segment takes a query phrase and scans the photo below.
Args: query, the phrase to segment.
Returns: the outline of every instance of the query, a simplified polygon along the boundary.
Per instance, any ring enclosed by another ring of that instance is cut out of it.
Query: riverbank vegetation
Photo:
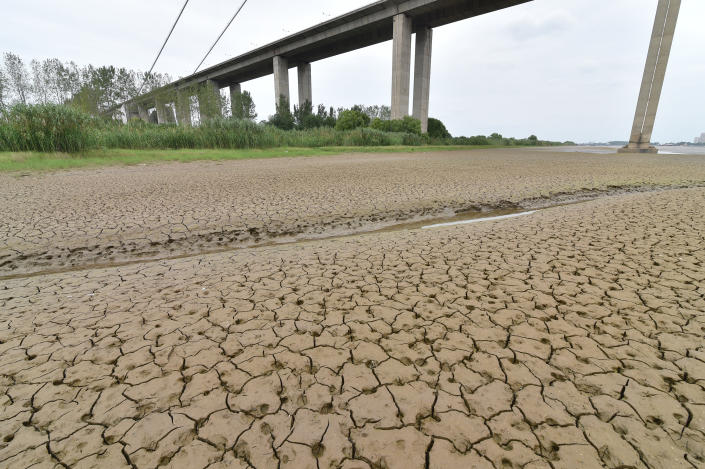
[[[77,153],[89,150],[106,149],[260,149],[282,147],[299,147],[310,148],[352,146],[492,145],[504,146],[550,145],[554,142],[543,142],[532,136],[527,139],[507,139],[500,135],[467,137],[435,137],[429,134],[420,134],[420,122],[409,117],[399,121],[364,120],[360,116],[360,111],[343,110],[337,120],[329,114],[320,118],[336,124],[313,127],[297,123],[312,118],[308,114],[294,120],[294,124],[285,129],[275,124],[277,120],[258,123],[246,119],[224,118],[209,119],[193,127],[174,124],[157,124],[134,120],[126,122],[96,118],[69,106],[48,104],[30,105],[18,104],[0,114],[0,152],[25,152],[29,151]]]
[[[179,97],[162,86],[171,80],[167,75],[148,75],[129,70],[110,67],[82,67],[52,59],[41,62],[32,60],[29,71],[18,55],[4,54],[4,67],[0,67],[0,152],[26,152],[78,154],[111,150],[244,150],[284,148],[414,147],[429,146],[505,146],[552,145],[557,143],[541,141],[534,136],[524,139],[505,138],[498,134],[487,136],[453,137],[439,119],[429,119],[428,133],[422,133],[420,121],[411,117],[392,121],[389,106],[354,106],[348,109],[313,105],[308,102],[300,106],[293,106],[282,96],[272,117],[256,123],[257,113],[251,95],[246,92],[234,95],[232,103],[229,96],[219,95],[209,101],[206,89],[194,89],[188,94],[199,97],[186,104],[192,125],[179,125],[174,103]],[[157,124],[157,109],[146,110],[146,122],[132,115],[126,116],[119,104],[140,93],[152,90],[155,100],[161,103],[162,120],[167,123]]]

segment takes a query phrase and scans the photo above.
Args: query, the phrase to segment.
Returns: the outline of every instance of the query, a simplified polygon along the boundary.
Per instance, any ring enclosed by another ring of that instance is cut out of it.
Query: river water
[[[554,151],[572,153],[615,154],[620,147],[618,146],[564,146],[560,147],[547,147],[537,148],[537,150],[548,151]],[[705,155],[705,147],[685,146],[657,146],[660,155]]]

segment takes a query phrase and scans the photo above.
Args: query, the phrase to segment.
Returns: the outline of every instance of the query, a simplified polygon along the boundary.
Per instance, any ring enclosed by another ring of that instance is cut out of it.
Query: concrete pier
[[[237,83],[229,85],[229,91],[231,106],[231,113],[234,118],[241,118],[242,111],[241,104],[241,97],[242,93],[241,84]],[[238,110],[238,105],[240,107]]]
[[[220,86],[214,80],[207,80],[205,83],[198,96],[199,104],[200,122],[202,123],[207,120],[219,117],[222,117]]]
[[[426,133],[428,128],[430,88],[433,30],[430,28],[423,28],[416,32],[415,64],[414,81],[413,117],[421,121],[421,125],[422,133]]]
[[[159,125],[168,123],[168,119],[167,115],[168,111],[166,104],[162,99],[158,98],[155,101],[155,106],[157,117],[157,122]]]
[[[307,101],[312,104],[313,103],[312,96],[312,86],[311,63],[305,63],[298,66],[298,89],[299,107],[303,106]]]
[[[144,104],[139,103],[137,104],[138,114],[139,118],[145,122],[149,122],[149,118],[148,107]]]
[[[274,81],[275,89],[275,104],[278,105],[281,97],[283,96],[286,100],[290,102],[289,79],[288,62],[286,58],[281,56],[275,56],[273,59]]]
[[[393,17],[393,56],[392,79],[392,94],[391,119],[400,119],[409,114],[410,75],[411,51],[412,18],[404,14],[399,14]]]
[[[620,153],[658,153],[657,149],[650,144],[661,93],[664,81],[680,8],[681,0],[659,0],[656,16],[637,105],[634,122],[628,146],[619,150]]]
[[[139,113],[136,104],[126,103],[124,106],[124,111],[126,119],[126,122],[130,122],[131,120],[136,118],[140,118]]]
[[[192,125],[191,110],[191,97],[189,92],[183,91],[178,91],[175,104],[176,111],[177,123],[181,126],[188,127]]]

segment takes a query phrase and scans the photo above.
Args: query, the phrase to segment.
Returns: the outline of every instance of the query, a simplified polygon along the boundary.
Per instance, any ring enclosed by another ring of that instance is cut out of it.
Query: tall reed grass
[[[93,119],[88,115],[69,107],[51,104],[41,105],[19,105],[12,107],[0,114],[0,151],[28,151],[73,153],[82,151],[92,147],[91,129],[93,125]]]
[[[30,106],[15,106],[0,116],[0,151],[22,152],[26,151],[74,153],[92,149],[244,149],[286,147],[369,146],[420,145],[425,142],[423,137],[410,134],[385,132],[367,128],[343,131],[326,128],[286,131],[268,125],[255,123],[247,120],[223,119],[210,120],[197,127],[182,127],[174,124],[160,125],[133,120],[127,124],[96,119],[67,106],[49,105]]]
[[[275,127],[245,120],[219,119],[209,121],[197,127],[183,127],[172,124],[156,125],[134,120],[127,125],[109,124],[95,131],[95,142],[99,147],[108,148],[143,149],[194,149],[198,148],[219,149],[269,148],[282,146],[295,147],[358,146],[380,146],[410,144],[410,139],[404,134],[398,134],[376,131],[372,129],[358,129],[350,131],[338,131],[328,128],[321,128],[306,130],[282,130]],[[423,139],[413,139],[421,144]]]
[[[17,105],[4,111],[0,110],[0,151],[21,152],[54,152],[75,153],[96,149],[261,149],[281,147],[303,147],[310,148],[333,147],[382,146],[457,145],[532,146],[561,145],[557,142],[542,141],[533,136],[527,139],[480,137],[433,138],[413,132],[388,131],[369,128],[360,128],[352,130],[337,130],[326,127],[307,130],[282,130],[273,126],[247,120],[227,119],[210,120],[197,127],[182,127],[175,124],[160,125],[134,120],[126,124],[98,119],[67,106],[47,104],[43,105]]]

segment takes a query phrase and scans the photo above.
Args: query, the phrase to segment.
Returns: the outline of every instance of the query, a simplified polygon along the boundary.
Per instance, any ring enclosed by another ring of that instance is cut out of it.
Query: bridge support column
[[[178,91],[175,104],[177,121],[180,126],[189,127],[192,125],[191,110],[191,97],[189,93],[184,91]]]
[[[143,104],[138,104],[137,106],[139,118],[143,121],[145,122],[149,122],[149,117],[148,108]]]
[[[412,19],[404,14],[400,14],[393,17],[393,59],[392,82],[392,96],[391,119],[400,119],[409,114],[410,75],[411,49]]]
[[[307,101],[312,104],[312,86],[311,63],[305,63],[298,66],[298,85],[299,107],[303,106]]]
[[[169,112],[167,113],[169,123],[176,124],[177,124],[176,109],[176,102],[171,102],[167,108]]]
[[[231,109],[232,117],[239,119],[243,118],[242,113],[242,103],[241,99],[242,93],[241,84],[233,84],[229,86],[229,92],[231,105]]]
[[[286,58],[279,56],[275,56],[273,60],[275,91],[275,104],[278,105],[282,96],[290,103],[288,60]]]
[[[414,80],[413,117],[421,121],[421,127],[422,133],[426,133],[428,129],[430,86],[432,47],[433,30],[430,28],[423,28],[416,33],[415,69]]]
[[[131,103],[126,103],[124,106],[126,121],[128,124],[132,119],[139,118],[140,118],[139,113],[135,104]]]
[[[214,80],[208,80],[202,85],[203,87],[198,96],[199,106],[200,122],[202,123],[209,119],[213,119],[218,117],[222,117],[221,97],[220,92],[220,87]]]
[[[658,6],[639,97],[637,105],[633,127],[628,145],[618,151],[621,153],[658,153],[657,149],[650,145],[652,134],[673,40],[680,8],[681,0],[659,0]]]
[[[168,123],[168,118],[167,116],[168,110],[165,103],[159,99],[155,99],[155,106],[157,117],[157,122],[159,125]]]

